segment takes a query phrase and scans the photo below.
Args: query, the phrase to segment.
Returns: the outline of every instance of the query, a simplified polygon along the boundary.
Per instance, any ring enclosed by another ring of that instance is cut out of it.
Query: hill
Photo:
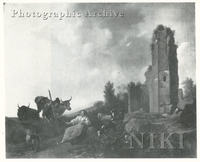
[[[55,144],[60,142],[64,132],[66,128],[65,122],[70,120],[76,117],[79,113],[79,111],[73,113],[62,116],[58,121],[54,123],[52,122],[47,122],[42,118],[38,119],[40,120],[21,121],[16,117],[5,117],[6,133],[6,157],[9,158],[33,158],[40,157],[38,158],[57,157],[63,157],[67,158],[76,156],[76,154],[72,156],[69,151],[69,153],[64,153],[67,150],[73,149],[71,153],[75,150],[79,149],[83,149],[83,145],[73,146],[65,145],[57,146],[57,144]],[[33,153],[27,146],[25,141],[26,137],[25,133],[26,129],[30,129],[37,134],[40,138],[41,144],[39,153]],[[97,119],[97,114],[102,111],[102,107],[99,107],[98,104],[84,109],[88,112],[88,116],[92,123],[92,126],[97,128],[101,126],[102,125]],[[63,152],[62,147],[65,151]],[[90,149],[93,150],[95,149]],[[51,156],[50,154],[51,151]]]
[[[74,118],[78,115],[80,110],[77,111],[70,114],[64,115],[60,117],[58,122],[53,123],[53,122],[48,123],[42,118],[38,119],[40,120],[22,121],[18,121],[20,120],[16,117],[7,117],[5,118],[6,130],[6,142],[11,143],[16,143],[24,141],[25,137],[25,131],[26,129],[30,129],[34,131],[35,133],[39,134],[41,138],[50,138],[56,135],[60,135],[59,134],[58,132],[63,133],[63,132],[67,125],[63,124],[67,121],[69,121]],[[97,120],[97,115],[98,113],[103,111],[102,109],[102,105],[96,105],[94,104],[93,106],[83,109],[86,110],[88,112],[88,116],[92,123],[92,125],[94,125],[98,127],[102,124]],[[58,129],[59,127],[59,131]]]

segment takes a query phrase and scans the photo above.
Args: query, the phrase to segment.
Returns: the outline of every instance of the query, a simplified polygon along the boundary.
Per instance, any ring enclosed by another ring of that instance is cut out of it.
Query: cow
[[[24,105],[20,107],[18,103],[18,110],[17,115],[20,121],[21,120],[35,120],[39,119],[39,112],[37,110],[30,108],[29,109],[30,104],[27,106]]]
[[[55,120],[55,118],[60,117],[65,111],[66,110],[71,110],[70,103],[70,102],[72,98],[72,97],[68,100],[63,101],[58,98],[57,98],[53,101],[47,98],[48,97],[39,96],[35,98],[35,102],[37,106],[37,107],[39,114],[42,110],[43,111],[42,114],[43,118],[49,120]]]

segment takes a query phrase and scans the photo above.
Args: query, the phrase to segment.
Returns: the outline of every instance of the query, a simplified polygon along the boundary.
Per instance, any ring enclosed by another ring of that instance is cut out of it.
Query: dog
[[[29,129],[27,129],[26,132],[26,141],[27,145],[31,146],[35,151],[38,151],[39,149],[39,145],[40,141],[39,136],[35,134]]]

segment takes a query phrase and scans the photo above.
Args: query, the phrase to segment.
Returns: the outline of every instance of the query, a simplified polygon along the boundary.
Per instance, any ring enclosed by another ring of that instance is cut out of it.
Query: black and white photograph
[[[5,120],[3,124],[5,128],[2,134],[5,138],[5,159],[38,159],[117,158],[149,159],[154,158],[197,158],[197,141],[196,62],[197,33],[196,20],[198,3],[194,1],[172,2],[72,2],[22,2],[6,1],[2,3],[3,13],[3,50],[1,54],[3,59],[4,101],[4,111],[2,115]]]

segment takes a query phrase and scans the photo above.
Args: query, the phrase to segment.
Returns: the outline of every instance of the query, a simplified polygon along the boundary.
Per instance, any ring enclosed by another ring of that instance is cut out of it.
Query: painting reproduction
[[[132,2],[118,3],[25,3],[4,2],[3,4],[4,62],[5,90],[5,159],[32,158],[121,158],[197,158],[196,85],[196,21],[196,2],[157,3],[153,2],[138,3]]]

